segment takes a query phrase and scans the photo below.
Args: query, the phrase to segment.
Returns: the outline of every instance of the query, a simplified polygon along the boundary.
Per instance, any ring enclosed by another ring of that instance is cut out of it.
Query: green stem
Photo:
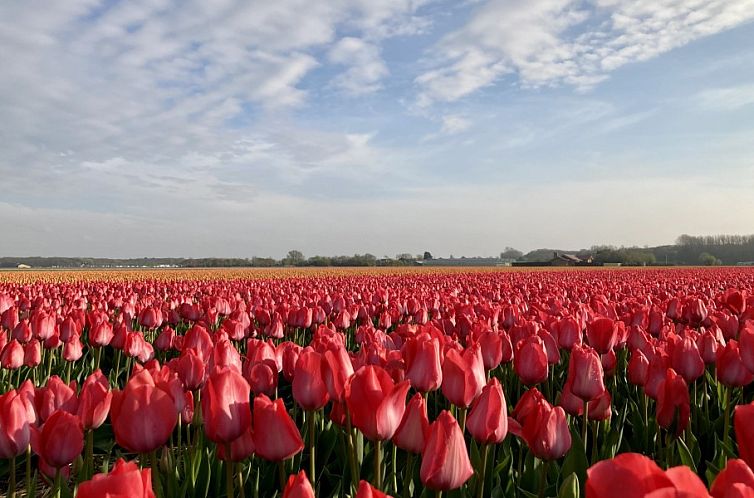
[[[225,448],[226,459],[225,463],[226,471],[226,479],[227,497],[230,498],[234,497],[234,476],[233,469],[234,465],[231,459],[231,447],[230,443],[226,443]]]
[[[482,498],[484,493],[485,477],[490,445],[488,444],[484,444],[483,447],[481,467],[478,473],[478,477],[477,492],[476,494],[477,498]]]
[[[351,469],[352,491],[354,491],[358,488],[359,478],[359,474],[356,462],[356,454],[355,443],[352,431],[350,412],[346,407],[346,428],[347,434],[348,454],[349,464]]]
[[[540,468],[541,470],[540,480],[539,495],[538,493],[539,498],[544,498],[546,489],[547,474],[550,462],[546,460]]]
[[[727,446],[729,442],[730,420],[730,407],[731,389],[728,385],[724,387],[725,392],[724,403],[725,403],[724,422],[723,440]]]
[[[383,489],[382,484],[382,443],[379,439],[374,442],[374,473],[375,487],[380,491]]]
[[[459,424],[461,431],[462,435],[465,431],[465,427],[466,419],[467,408],[465,407],[459,407],[458,410],[459,420]]]
[[[313,487],[315,486],[316,474],[316,465],[315,458],[316,454],[315,443],[315,419],[316,411],[310,411],[306,413],[306,417],[308,426],[309,454],[309,475],[310,481]]]
[[[60,498],[61,494],[61,490],[62,476],[60,468],[57,468],[56,471],[54,482],[53,494],[56,498]]]
[[[404,475],[403,483],[403,487],[402,498],[409,498],[410,494],[410,486],[413,480],[414,466],[415,459],[414,458],[414,454],[408,451],[407,462],[406,467],[407,471]]]
[[[16,470],[15,466],[16,462],[16,458],[14,455],[10,460],[10,464],[9,473],[10,471],[9,480],[9,484],[8,495],[7,493],[8,498],[15,498],[16,490]]]
[[[397,462],[397,447],[392,443],[392,459],[391,463],[392,473],[392,490],[394,494],[398,494],[397,473],[398,475]]]
[[[162,498],[163,496],[162,484],[159,471],[158,463],[157,450],[153,450],[150,455],[150,461],[151,465],[153,486],[156,498]]]
[[[32,476],[31,457],[31,446],[28,446],[26,453],[26,473],[25,478],[26,496],[28,497],[32,496],[31,489]]]
[[[280,482],[281,496],[285,489],[286,485],[286,477],[285,464],[282,460],[278,462],[279,478]]]
[[[586,456],[587,450],[587,445],[588,413],[588,401],[584,401],[583,425],[582,430],[582,436],[584,447],[584,452]]]
[[[86,442],[85,465],[85,471],[83,480],[88,480],[92,478],[93,472],[93,430],[88,430],[86,434]]]

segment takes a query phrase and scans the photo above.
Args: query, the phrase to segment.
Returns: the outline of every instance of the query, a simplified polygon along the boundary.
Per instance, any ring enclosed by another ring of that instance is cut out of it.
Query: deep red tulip
[[[327,350],[324,354],[323,375],[330,399],[343,403],[345,399],[345,386],[354,372],[353,365],[347,350],[341,346]]]
[[[421,453],[424,448],[429,429],[429,424],[425,400],[420,393],[416,393],[411,399],[407,406],[402,420],[395,432],[392,438],[393,443],[400,448],[406,451],[417,454]]]
[[[151,469],[147,468],[140,469],[135,462],[127,462],[119,458],[109,473],[95,475],[91,480],[80,483],[75,498],[100,498],[104,497],[115,498],[156,498],[152,488]]]
[[[355,498],[391,498],[390,496],[380,491],[374,487],[369,483],[367,481],[361,480],[359,484]]]
[[[41,421],[45,421],[55,411],[60,410],[75,414],[77,413],[78,399],[76,392],[77,388],[75,381],[73,381],[68,385],[63,382],[57,375],[53,375],[48,381],[45,387],[39,388],[35,396],[35,407],[40,417]]]
[[[249,383],[251,390],[255,394],[265,394],[269,397],[274,396],[278,383],[278,372],[274,361],[268,359],[250,365],[248,362],[244,373],[246,378]]]
[[[571,317],[567,317],[558,321],[555,328],[557,332],[556,334],[559,347],[569,350],[574,346],[582,344],[582,332],[577,321]]]
[[[405,398],[410,387],[407,379],[395,385],[389,374],[381,366],[367,365],[355,372],[346,388],[346,401],[352,420],[352,424],[362,432],[366,438],[372,441],[391,439],[403,417],[406,406]]]
[[[713,498],[749,498],[754,487],[754,471],[749,467],[745,461],[738,459],[729,459],[724,469],[716,477],[710,489],[710,493]]]
[[[485,370],[489,371],[498,367],[501,363],[503,359],[503,337],[500,332],[488,331],[481,334],[478,339],[478,342],[481,348],[483,362]]]
[[[739,455],[750,467],[754,469],[754,403],[736,406],[734,413],[734,426],[738,448]]]
[[[610,392],[606,389],[596,398],[590,401],[588,407],[588,418],[591,420],[596,420],[600,421],[607,420],[612,416],[612,407],[611,403],[612,399]]]
[[[89,342],[92,347],[101,347],[109,345],[114,336],[113,327],[108,321],[101,321],[89,332]]]
[[[425,487],[440,491],[446,491],[459,488],[472,476],[474,472],[471,466],[463,435],[455,418],[447,411],[443,411],[430,427],[429,433],[425,447],[422,453],[422,460],[420,472],[421,480]]]
[[[508,433],[508,421],[507,406],[502,387],[498,379],[493,377],[483,389],[480,395],[473,403],[466,422],[466,428],[475,440],[482,444],[501,443]]]
[[[406,376],[410,381],[413,388],[420,392],[428,392],[438,389],[441,385],[443,381],[443,375],[440,357],[440,346],[439,341],[435,338],[430,338],[426,333],[424,335],[416,339],[409,340],[404,346],[403,351],[407,367],[406,372]]]
[[[602,394],[605,389],[602,365],[600,358],[594,350],[587,346],[574,346],[571,351],[571,356],[569,361],[568,378],[572,393],[585,401],[590,401]]]
[[[515,371],[523,383],[527,385],[532,385],[540,383],[547,379],[548,371],[548,361],[547,356],[542,339],[537,336],[530,336],[517,344],[513,362]]]
[[[228,461],[227,460],[238,462],[249,458],[253,454],[255,449],[254,445],[253,434],[250,427],[249,429],[236,439],[230,443],[230,457],[227,456],[226,445],[217,445],[217,455],[220,460]]]
[[[108,380],[99,369],[85,379],[79,398],[77,413],[82,423],[85,430],[95,429],[101,426],[108,416],[111,404],[112,394]]]
[[[218,444],[224,444],[232,442],[248,430],[251,424],[250,387],[241,374],[233,368],[223,367],[214,370],[207,380],[202,390],[201,402],[204,427],[207,438]]]
[[[632,352],[629,361],[627,368],[627,377],[629,382],[637,386],[643,387],[647,381],[650,365],[649,361],[642,351],[637,349]]]
[[[324,407],[329,399],[328,390],[323,377],[323,364],[325,360],[321,354],[307,348],[301,353],[296,364],[292,385],[292,391],[294,400],[306,411],[315,411]]]
[[[616,322],[609,318],[601,317],[587,324],[586,334],[590,345],[596,350],[598,354],[605,354],[612,350],[618,341],[618,328]]]
[[[659,394],[657,398],[657,421],[659,425],[665,428],[670,428],[673,423],[676,422],[675,432],[677,436],[683,432],[689,423],[690,413],[690,398],[688,386],[682,377],[675,372],[672,368],[668,368],[666,373],[666,377],[659,390]]]
[[[306,475],[305,471],[301,470],[297,475],[290,475],[283,493],[283,498],[315,498],[315,494],[311,484]]]
[[[174,398],[175,394],[170,386],[156,382],[149,370],[143,369],[131,377],[123,391],[113,391],[110,416],[113,430],[117,444],[130,451],[138,453],[148,453],[164,445],[170,437],[177,422],[180,411],[177,407],[178,400]],[[181,406],[185,399],[181,394]]]
[[[5,369],[13,370],[17,369],[23,365],[25,354],[23,346],[15,339],[13,339],[7,343],[0,354],[0,366]]]
[[[475,345],[468,348],[461,353],[454,349],[448,351],[442,366],[442,394],[453,404],[460,407],[468,407],[471,403],[480,393],[486,382],[483,362],[479,345]]]
[[[747,321],[744,327],[741,329],[739,337],[739,345],[741,360],[750,372],[754,373],[754,322],[750,321]]]
[[[567,421],[565,412],[562,407],[552,407],[546,400],[542,399],[533,407],[532,412],[525,416],[522,425],[522,435],[534,456],[543,460],[552,460],[559,459],[567,453],[571,446],[571,436]]]
[[[281,461],[290,458],[301,451],[304,446],[299,430],[286,410],[283,400],[279,398],[272,402],[265,394],[260,394],[254,399],[253,412],[253,424],[252,429],[254,446],[256,454],[262,458],[271,461]]]
[[[611,498],[616,496],[619,489],[621,498],[643,498],[649,496],[654,491],[665,488],[673,489],[674,483],[655,462],[646,456],[636,453],[622,453],[611,459],[600,461],[590,467],[587,472],[586,491],[586,498]]]
[[[671,357],[671,364],[674,370],[684,378],[688,383],[692,383],[704,373],[705,365],[697,346],[696,342],[690,337],[685,337],[679,342],[675,344]]]
[[[64,411],[55,411],[46,421],[40,430],[32,426],[31,443],[33,451],[52,467],[57,469],[67,466],[82,452],[84,443],[83,429],[80,420],[76,416]]]
[[[30,406],[31,401],[21,393],[12,388],[10,391],[0,395],[0,459],[8,459],[19,456],[25,452],[30,443],[30,428],[29,411],[34,409]]]
[[[41,345],[38,339],[34,339],[27,343],[24,348],[24,366],[29,367],[34,367],[38,366],[41,362]]]
[[[724,348],[718,349],[716,364],[716,371],[717,377],[724,385],[732,387],[739,387],[747,385],[752,382],[754,376],[743,363],[738,345],[735,340],[730,340]]]
[[[180,356],[175,366],[175,370],[186,389],[193,391],[201,388],[204,384],[208,372],[204,361],[195,348],[188,348],[184,346]]]

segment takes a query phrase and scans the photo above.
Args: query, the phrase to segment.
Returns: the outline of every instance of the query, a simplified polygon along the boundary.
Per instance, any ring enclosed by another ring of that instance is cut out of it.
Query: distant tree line
[[[481,258],[484,262],[493,261],[497,264],[513,261],[532,262],[546,262],[552,260],[555,252],[573,254],[582,259],[592,258],[595,263],[619,263],[625,265],[728,265],[743,262],[754,262],[754,235],[712,235],[696,236],[684,234],[678,237],[675,244],[655,247],[620,247],[604,245],[578,250],[537,249],[524,254],[515,248],[507,247],[500,253],[499,258]],[[0,268],[15,268],[20,264],[38,268],[177,267],[181,268],[234,267],[270,267],[293,266],[329,267],[358,266],[407,266],[425,263],[443,266],[461,265],[467,258],[436,259],[428,250],[421,254],[400,253],[393,257],[386,256],[379,258],[369,253],[337,256],[317,256],[306,257],[300,250],[291,250],[280,260],[269,257],[231,258],[132,258],[128,259],[51,257],[0,257]]]

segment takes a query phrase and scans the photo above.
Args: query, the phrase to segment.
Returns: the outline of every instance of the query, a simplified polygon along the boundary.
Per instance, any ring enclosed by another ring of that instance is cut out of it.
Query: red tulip
[[[202,390],[201,402],[204,427],[207,438],[218,444],[226,444],[236,439],[249,429],[251,425],[250,388],[243,376],[233,368],[223,367],[214,370],[207,380]]]
[[[465,427],[476,441],[483,444],[498,443],[502,442],[508,431],[508,421],[507,406],[502,387],[498,379],[493,377],[483,389],[479,397],[473,402]]]
[[[724,385],[732,387],[739,387],[747,385],[754,379],[754,375],[747,369],[742,360],[738,344],[735,340],[730,340],[723,349],[718,349],[716,364],[716,373],[718,378]]]
[[[284,490],[282,498],[315,498],[315,494],[311,484],[306,475],[305,471],[301,470],[297,475],[290,475]]]
[[[229,460],[235,462],[242,461],[248,458],[253,454],[255,449],[254,445],[253,434],[250,427],[249,429],[236,439],[230,443],[230,457],[228,457],[226,447],[225,445],[217,445],[217,455],[219,459],[225,461]]]
[[[395,384],[390,376],[383,368],[372,365],[361,367],[352,377],[346,388],[346,402],[352,418],[352,424],[362,432],[371,441],[391,439],[403,417],[406,406],[405,398],[410,386],[408,380]]]
[[[23,347],[16,339],[13,339],[7,343],[0,354],[0,366],[5,369],[14,370],[22,366],[24,361],[25,353]]]
[[[587,402],[597,398],[605,389],[602,365],[600,358],[594,350],[588,346],[574,346],[571,351],[571,356],[569,361],[568,378],[572,393]]]
[[[89,332],[89,342],[92,347],[101,347],[109,345],[113,338],[114,334],[112,325],[106,321],[101,321]]]
[[[410,381],[413,388],[420,392],[428,392],[438,389],[441,385],[443,381],[443,376],[442,367],[440,359],[440,346],[439,341],[435,338],[430,338],[426,333],[421,337],[410,340],[404,345],[403,351],[407,367],[406,372],[406,376]]]
[[[78,398],[76,394],[76,384],[73,380],[70,385],[65,384],[57,375],[53,375],[48,381],[46,386],[38,390],[35,399],[36,410],[42,421],[46,420],[52,413],[58,410],[62,410],[73,414],[77,413],[78,402]]]
[[[354,498],[392,498],[391,496],[378,490],[369,483],[367,481],[361,480],[358,487],[357,492]]]
[[[51,337],[54,333],[56,324],[54,315],[48,314],[43,311],[38,311],[31,317],[31,327],[35,337],[42,341],[43,341]]]
[[[151,468],[140,469],[135,462],[127,462],[119,458],[110,472],[106,474],[97,474],[91,480],[83,482],[79,485],[75,498],[100,498],[104,497],[119,498],[156,498],[152,489]]]
[[[253,440],[256,454],[262,458],[271,461],[281,461],[290,458],[301,451],[304,446],[299,430],[287,412],[283,400],[279,398],[272,402],[265,394],[260,394],[254,399],[252,425]]]
[[[306,411],[315,411],[324,407],[329,399],[327,386],[323,377],[323,364],[325,361],[321,354],[307,348],[301,353],[296,364],[292,385],[292,391],[294,400]]]
[[[340,346],[327,350],[324,354],[323,375],[328,391],[330,398],[341,403],[345,401],[345,386],[354,372],[352,362],[345,347]]]
[[[537,384],[542,382],[547,378],[548,372],[548,361],[547,356],[542,339],[537,336],[530,336],[517,344],[513,362],[515,371],[520,378],[522,383],[529,385]]]
[[[276,390],[278,383],[278,373],[277,368],[273,360],[268,359],[253,364],[249,366],[248,362],[244,373],[245,377],[249,383],[251,390],[254,394],[265,394],[269,397],[273,396]]]
[[[754,468],[754,403],[737,406],[734,411],[734,426],[739,454],[742,459],[748,464],[750,468]]]
[[[586,334],[590,345],[600,354],[605,354],[612,350],[618,340],[618,328],[616,322],[609,318],[601,317],[587,324],[587,329]]]
[[[642,387],[646,384],[650,365],[649,361],[642,351],[637,349],[632,352],[629,361],[627,368],[627,377],[630,383]]]
[[[148,453],[164,445],[172,433],[181,410],[177,406],[178,400],[174,398],[175,394],[171,386],[156,382],[149,370],[143,369],[132,376],[123,391],[113,391],[110,416],[113,430],[117,444],[130,451],[140,453]],[[180,405],[185,401],[181,392]]]
[[[754,472],[743,460],[737,459],[729,459],[724,469],[717,475],[710,489],[710,493],[713,498],[749,498],[754,490]]]
[[[186,389],[193,391],[201,388],[204,384],[208,372],[205,364],[202,358],[194,348],[186,348],[185,345],[175,366],[175,370]]]
[[[29,411],[34,409],[30,406],[30,401],[21,393],[13,389],[0,395],[0,459],[8,459],[19,456],[25,452],[30,443],[30,430]]]
[[[36,339],[31,340],[33,341],[28,342],[24,348],[24,366],[29,367],[35,367],[41,363],[41,343]]]
[[[468,407],[471,403],[480,393],[486,382],[483,362],[479,345],[475,345],[468,348],[461,353],[454,349],[448,351],[442,367],[442,394],[453,404],[460,407]]]
[[[392,438],[393,443],[398,447],[406,451],[417,454],[422,452],[425,444],[429,429],[429,424],[425,400],[420,393],[416,393],[410,400],[406,408],[403,418],[395,432]]]
[[[492,370],[499,366],[503,359],[503,338],[500,332],[488,331],[481,334],[478,339],[481,349],[484,367],[488,371]]]
[[[76,416],[64,411],[56,411],[47,420],[40,430],[32,426],[31,443],[33,451],[52,467],[57,469],[67,466],[82,452],[84,443],[83,429],[80,420]]]
[[[567,453],[571,446],[571,436],[567,421],[565,412],[562,407],[552,407],[546,400],[542,399],[536,403],[531,412],[525,416],[522,426],[522,435],[534,456],[543,460],[552,460],[559,459]]]
[[[739,337],[739,345],[741,360],[750,372],[754,373],[754,322],[750,321],[747,321],[744,327],[741,329]]]
[[[85,430],[95,429],[101,426],[107,417],[111,406],[112,394],[108,380],[99,369],[86,378],[79,396],[79,402],[77,412]]]
[[[612,398],[609,391],[606,389],[595,399],[589,402],[588,409],[588,418],[591,420],[596,420],[600,421],[609,419],[612,414],[611,402]]]
[[[666,373],[666,377],[660,387],[657,402],[657,421],[659,425],[665,428],[670,428],[671,424],[677,422],[675,434],[680,435],[687,426],[689,421],[690,413],[690,399],[688,386],[681,376],[676,373],[673,369],[669,368]]]
[[[582,344],[582,332],[577,321],[571,317],[567,317],[558,321],[556,329],[557,331],[557,338],[559,347],[570,350],[573,346]]]
[[[163,317],[162,312],[159,308],[151,307],[151,306],[143,309],[139,315],[138,320],[140,325],[145,328],[150,329],[154,329],[158,328],[162,325],[163,321]]]
[[[671,364],[674,370],[680,374],[688,383],[692,383],[704,373],[705,365],[697,346],[694,340],[690,337],[685,337],[679,342],[675,344],[671,357]]]
[[[460,488],[474,473],[470,463],[463,434],[455,418],[447,411],[443,411],[430,427],[425,448],[422,453],[422,460],[420,472],[421,481],[426,487],[434,490],[445,491]]]
[[[591,466],[587,471],[586,492],[586,498],[612,498],[619,495],[623,498],[641,498],[652,496],[651,492],[667,488],[671,490],[675,488],[674,482],[656,463],[646,456],[636,453],[622,453],[611,459],[601,461]],[[694,494],[686,498],[694,498]]]

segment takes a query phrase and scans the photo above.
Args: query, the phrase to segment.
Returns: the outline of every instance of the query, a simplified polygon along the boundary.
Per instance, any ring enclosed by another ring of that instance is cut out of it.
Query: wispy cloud
[[[750,0],[666,0],[646,1],[624,0],[594,0],[590,2],[571,0],[543,0],[532,2],[521,0],[489,0],[476,8],[467,23],[457,30],[445,36],[430,53],[435,64],[415,79],[420,91],[417,102],[425,106],[437,101],[445,102],[454,101],[499,81],[504,75],[515,74],[522,85],[535,87],[564,84],[583,89],[592,87],[607,78],[610,72],[629,63],[647,60],[700,38],[714,34],[754,19],[754,2]]]
[[[707,110],[724,111],[736,110],[754,104],[754,84],[746,84],[736,86],[720,88],[713,88],[701,91],[696,96],[697,101],[702,108]]]

